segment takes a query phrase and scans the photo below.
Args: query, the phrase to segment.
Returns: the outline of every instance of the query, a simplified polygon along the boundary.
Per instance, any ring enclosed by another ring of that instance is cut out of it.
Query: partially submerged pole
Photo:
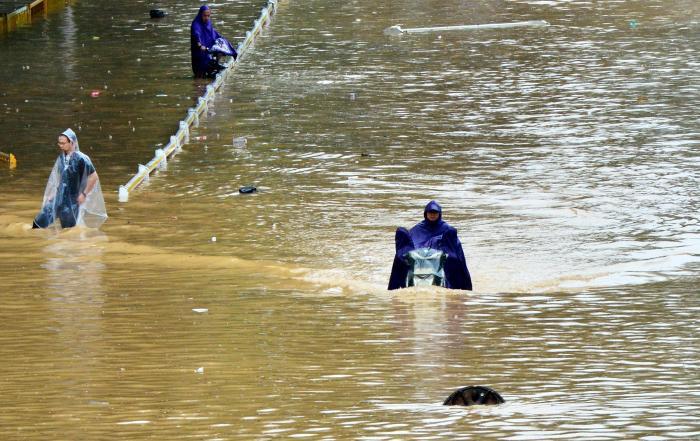
[[[506,23],[493,23],[487,24],[465,25],[443,26],[433,27],[411,28],[403,29],[398,24],[385,29],[384,33],[388,35],[397,35],[417,33],[442,32],[445,31],[472,30],[482,30],[506,28],[527,27],[544,27],[550,24],[544,20],[534,20],[532,21],[526,21]]]

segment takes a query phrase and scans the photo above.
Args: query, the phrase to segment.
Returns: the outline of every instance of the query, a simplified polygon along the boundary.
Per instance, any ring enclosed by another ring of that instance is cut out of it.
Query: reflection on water
[[[65,38],[61,46],[61,62],[60,64],[64,71],[65,76],[67,80],[72,81],[76,80],[75,70],[76,60],[77,30],[72,6],[67,6],[63,15],[64,19],[61,29]]]
[[[20,169],[0,172],[0,297],[0,353],[5,373],[0,380],[0,436],[4,439],[287,439],[693,439],[699,437],[697,281],[700,264],[698,209],[698,49],[697,2],[520,2],[283,2],[273,24],[215,99],[189,145],[126,204],[116,203],[116,190],[173,130],[204,84],[190,80],[187,28],[200,3],[173,1],[168,18],[154,23],[143,3],[83,2],[47,18],[41,27],[20,30],[0,42],[4,63],[0,68],[0,151],[11,145],[20,158]],[[477,291],[468,293],[432,288],[386,292],[395,227],[415,224],[430,198],[442,202],[445,219],[459,229]],[[77,229],[58,233],[30,230],[56,150],[43,146],[66,126],[80,127],[81,145],[95,162],[105,187],[111,217],[100,233]],[[537,20],[549,20],[550,28],[449,33],[391,38],[381,32],[386,28]],[[505,405],[479,408],[446,408],[439,404],[458,386],[491,385],[507,399]],[[239,39],[263,3],[226,1],[214,9],[215,27]],[[242,185],[257,185],[257,195],[238,194]],[[53,61],[60,53],[70,59],[57,68]]]

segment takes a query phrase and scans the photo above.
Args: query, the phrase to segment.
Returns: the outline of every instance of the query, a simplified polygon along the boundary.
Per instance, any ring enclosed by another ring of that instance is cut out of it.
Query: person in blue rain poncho
[[[77,135],[72,129],[67,129],[58,136],[58,145],[60,152],[49,177],[45,191],[41,210],[34,220],[32,228],[47,228],[58,223],[63,228],[69,228],[77,225],[98,228],[107,218],[106,211],[97,173],[89,157],[80,151]]]
[[[211,20],[211,9],[206,4],[200,7],[197,17],[192,21],[191,28],[191,46],[192,70],[196,78],[212,78],[215,74],[224,67],[219,64],[218,56],[232,56],[235,60],[237,53],[231,44],[214,29]]]
[[[405,288],[409,267],[405,257],[409,251],[420,248],[429,248],[443,251],[447,256],[444,269],[446,281],[445,286],[451,289],[472,290],[472,284],[461,242],[457,235],[457,230],[442,220],[442,207],[435,201],[430,201],[424,208],[424,220],[415,225],[410,231],[402,227],[397,229],[395,238],[396,244],[396,253],[393,264],[388,289]]]

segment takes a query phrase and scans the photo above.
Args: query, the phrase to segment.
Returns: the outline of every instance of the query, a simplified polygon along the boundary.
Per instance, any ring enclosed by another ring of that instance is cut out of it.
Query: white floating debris
[[[237,137],[233,138],[233,146],[241,148],[246,146],[247,144],[247,138],[245,137]]]
[[[208,311],[208,309],[206,308],[193,308],[192,311],[198,313],[207,313]]]
[[[204,373],[204,368],[202,367],[200,367],[195,370],[195,373],[202,374]]]
[[[422,33],[446,31],[461,30],[479,30],[505,28],[526,27],[542,27],[550,25],[546,20],[534,20],[532,21],[528,21],[505,23],[494,23],[488,24],[466,25],[445,26],[416,28],[410,28],[404,29],[399,26],[401,25],[395,25],[385,29],[384,32],[387,35],[399,35],[409,33]]]
[[[217,240],[216,236],[212,236],[211,239],[212,242],[216,242]]]

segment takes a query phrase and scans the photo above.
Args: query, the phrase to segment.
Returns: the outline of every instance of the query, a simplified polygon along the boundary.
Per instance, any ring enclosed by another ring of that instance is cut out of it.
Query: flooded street
[[[85,439],[300,439],[679,440],[700,438],[700,295],[700,110],[700,3],[688,0],[631,2],[495,1],[281,1],[270,26],[232,72],[182,152],[120,204],[116,191],[168,141],[208,83],[191,78],[188,27],[201,3],[188,0],[168,2],[166,19],[150,20],[148,2],[94,0],[55,8],[44,20],[0,38],[0,151],[17,155],[18,167],[12,171],[0,161],[0,355],[5,373],[0,379],[0,438],[4,440]],[[441,202],[444,219],[458,229],[475,286],[473,293],[429,288],[387,291],[396,227],[416,224],[430,199]],[[71,126],[97,169],[110,218],[100,229],[31,230],[57,150],[56,135]],[[212,5],[214,26],[237,45],[267,2],[224,0]],[[383,29],[509,22],[547,19],[549,26],[386,36]],[[507,400],[504,405],[462,408],[440,405],[455,388],[466,385],[490,385]],[[244,185],[257,185],[257,194],[238,194]]]

